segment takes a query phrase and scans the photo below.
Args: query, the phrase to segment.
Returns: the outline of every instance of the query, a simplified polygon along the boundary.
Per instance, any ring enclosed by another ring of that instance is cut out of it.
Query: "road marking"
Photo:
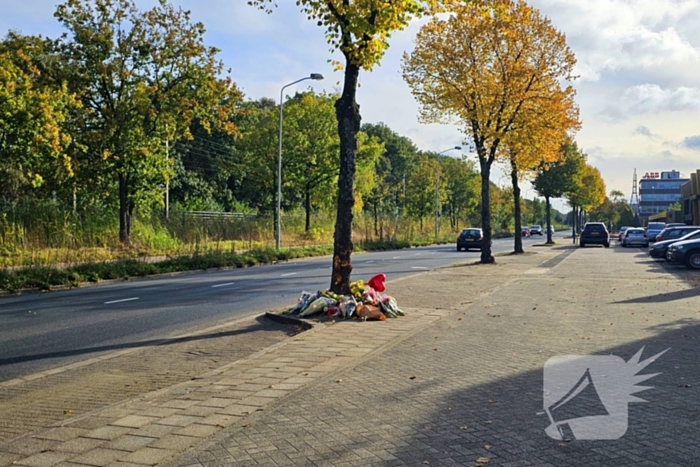
[[[366,261],[365,264],[369,264],[374,262],[374,260],[368,260],[370,261]]]
[[[292,273],[290,273],[282,274],[281,277],[292,276],[290,275],[295,275],[298,273],[294,272]]]
[[[418,266],[412,266],[412,269],[429,269],[428,267]]]
[[[400,256],[396,256],[391,259],[397,259],[402,258]]]
[[[231,285],[235,285],[234,284],[233,282],[229,283],[226,283],[214,285],[210,286],[213,288],[222,287]]]
[[[111,304],[123,302],[138,300],[140,298],[138,297],[134,297],[130,298],[124,299],[109,301],[103,303],[105,304]]]

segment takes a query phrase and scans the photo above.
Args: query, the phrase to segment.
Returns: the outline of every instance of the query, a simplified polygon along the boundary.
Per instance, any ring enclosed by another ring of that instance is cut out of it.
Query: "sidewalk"
[[[543,254],[517,257],[502,257],[502,264],[491,266],[469,266],[452,268],[436,273],[424,273],[405,280],[389,282],[389,292],[396,296],[408,316],[383,322],[363,322],[353,321],[317,325],[315,329],[286,340],[241,360],[178,385],[149,393],[128,401],[61,421],[50,428],[33,432],[0,445],[0,465],[11,464],[37,466],[66,465],[109,465],[118,461],[143,465],[153,465],[201,443],[208,437],[230,426],[241,427],[248,424],[247,415],[266,409],[307,385],[365,359],[372,359],[382,349],[410,336],[470,302],[475,296],[460,298],[459,302],[443,300],[446,295],[461,288],[465,280],[487,293],[499,286],[500,282],[519,276],[519,268],[507,267],[508,263],[536,263],[557,253],[543,250]],[[472,255],[464,256],[471,263],[477,259]]]
[[[163,464],[173,466],[276,465],[474,465],[478,462],[500,465],[689,465],[699,460],[694,448],[700,436],[695,429],[699,408],[696,325],[700,304],[696,290],[666,273],[636,249],[604,248],[577,249],[568,246],[530,249],[537,254],[498,257],[499,265],[467,265],[426,273],[387,285],[408,316],[376,323],[340,322],[321,326],[190,381],[78,417],[0,445],[0,465],[60,466],[109,465],[119,466]],[[644,358],[672,346],[646,373],[664,372],[647,383],[654,388],[641,395],[649,404],[631,404],[628,434],[618,441],[565,443],[546,438],[547,417],[536,413],[542,412],[542,367],[549,357],[562,354],[616,354],[627,360],[645,344]]]

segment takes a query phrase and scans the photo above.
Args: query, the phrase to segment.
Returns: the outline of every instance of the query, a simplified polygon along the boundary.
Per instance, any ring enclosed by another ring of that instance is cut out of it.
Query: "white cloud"
[[[598,80],[605,71],[642,69],[656,66],[685,64],[689,61],[700,62],[700,55],[693,45],[699,38],[697,28],[684,27],[683,19],[700,12],[700,2],[696,0],[590,0],[574,2],[567,0],[532,0],[533,4],[551,17],[555,26],[566,33],[568,42],[578,57],[577,72],[585,80]]]
[[[623,120],[632,116],[643,114],[657,114],[662,112],[695,111],[700,111],[700,88],[681,87],[674,89],[665,89],[656,84],[648,83],[627,88],[617,101],[607,106],[601,113],[602,117],[615,121]]]

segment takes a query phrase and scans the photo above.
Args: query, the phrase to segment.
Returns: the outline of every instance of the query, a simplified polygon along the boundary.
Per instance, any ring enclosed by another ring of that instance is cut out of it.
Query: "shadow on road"
[[[262,316],[256,317],[256,324],[240,329],[228,331],[216,332],[181,337],[147,340],[132,342],[126,342],[118,344],[66,350],[46,353],[18,356],[7,358],[0,358],[0,366],[9,365],[26,362],[46,359],[70,357],[112,351],[178,344],[188,342],[228,337],[261,331],[280,332],[279,325],[270,326],[274,323]],[[284,331],[290,336],[295,335],[298,331],[291,327],[284,326]]]

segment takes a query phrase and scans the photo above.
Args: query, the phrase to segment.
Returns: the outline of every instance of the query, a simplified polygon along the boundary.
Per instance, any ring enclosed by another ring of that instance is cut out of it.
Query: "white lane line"
[[[124,299],[109,301],[103,303],[105,304],[111,304],[123,302],[138,300],[140,298],[138,297],[134,297],[130,298]]]
[[[428,267],[418,266],[412,266],[412,269],[429,269]]]
[[[298,273],[294,272],[292,273],[290,273],[282,274],[281,277],[292,276],[290,275],[295,275]]]
[[[365,264],[369,264],[374,262],[374,260],[369,260],[365,262]]]
[[[229,283],[226,283],[214,285],[210,286],[213,288],[222,287],[231,285],[235,285],[234,284],[233,282]]]
[[[402,258],[400,256],[396,256],[391,259],[397,259]]]

